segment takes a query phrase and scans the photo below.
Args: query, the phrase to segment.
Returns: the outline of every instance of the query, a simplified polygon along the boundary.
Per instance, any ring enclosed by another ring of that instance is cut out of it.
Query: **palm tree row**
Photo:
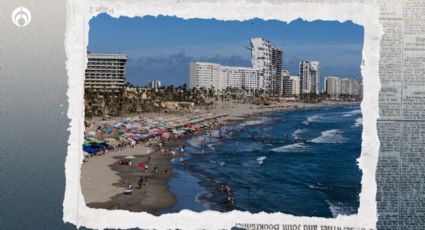
[[[229,87],[222,90],[218,90],[213,87],[207,88],[204,87],[188,89],[187,84],[176,86],[172,85],[156,88],[151,88],[132,86],[113,91],[109,90],[105,87],[101,89],[85,88],[85,106],[86,116],[98,116],[107,115],[118,116],[124,114],[128,114],[150,112],[160,112],[165,110],[163,103],[168,101],[183,102],[193,102],[196,106],[211,109],[217,101],[263,105],[269,105],[271,100],[276,100],[277,97],[272,97],[264,90],[256,90],[243,87],[239,88],[235,87]],[[305,103],[317,103],[326,98],[326,95],[311,94],[301,94],[298,99]],[[181,109],[185,109],[184,105]]]

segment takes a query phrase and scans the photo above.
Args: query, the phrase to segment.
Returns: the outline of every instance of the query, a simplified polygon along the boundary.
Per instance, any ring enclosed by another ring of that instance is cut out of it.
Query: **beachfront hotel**
[[[284,70],[278,75],[277,73],[275,76],[275,82],[274,86],[275,90],[274,91],[276,95],[288,95],[290,94],[288,90],[289,84],[289,71],[285,70]]]
[[[300,77],[298,76],[290,76],[289,79],[290,90],[289,95],[296,96],[298,96],[300,93]]]
[[[87,67],[85,73],[85,89],[91,89],[96,92],[112,92],[114,93],[121,92],[125,89],[126,83],[126,67],[127,55],[123,54],[111,54],[87,53],[88,60]]]
[[[320,74],[320,63],[317,61],[300,61],[299,65],[300,87],[301,93],[306,94],[311,93],[315,94],[319,94],[319,88],[320,82],[319,78]]]
[[[272,93],[274,88],[273,83],[274,81],[272,75],[273,70],[272,59],[272,55],[273,53],[271,43],[269,40],[262,38],[255,37],[250,40],[251,59],[252,67],[255,69],[260,71],[259,76],[261,80],[261,85],[259,88],[263,89],[267,92]]]
[[[243,67],[223,66],[219,64],[206,62],[190,62],[190,73],[189,88],[210,88],[212,87],[216,90],[223,90],[227,88],[243,88],[255,90],[261,88],[262,79],[260,72],[262,71],[249,67]]]
[[[251,90],[264,90],[269,93],[276,91],[276,75],[278,72],[280,77],[282,70],[282,49],[271,46],[271,42],[263,38],[251,38],[250,42],[251,58],[251,67],[224,66],[216,63],[202,62],[190,62],[189,81],[189,88],[210,88],[212,87],[217,90],[223,90],[227,88],[245,88]]]
[[[362,94],[362,82],[360,78],[344,78],[333,76],[328,76],[324,78],[325,82],[324,86],[324,90],[331,98],[336,99],[340,97],[342,95],[356,97],[360,97]]]
[[[284,82],[285,76],[283,72],[283,52],[281,48],[276,47],[272,47],[272,90],[275,94],[279,95],[283,94],[279,92],[283,90],[280,88],[278,88],[282,85],[280,83]]]

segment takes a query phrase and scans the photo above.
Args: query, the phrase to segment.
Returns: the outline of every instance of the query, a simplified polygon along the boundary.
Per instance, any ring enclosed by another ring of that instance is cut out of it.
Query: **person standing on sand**
[[[137,183],[138,185],[138,189],[141,189],[142,188],[143,180],[144,179],[140,178],[139,179]]]
[[[150,156],[148,156],[148,164],[150,161]]]
[[[146,175],[144,178],[144,183],[145,187],[147,187],[149,183],[148,178]]]

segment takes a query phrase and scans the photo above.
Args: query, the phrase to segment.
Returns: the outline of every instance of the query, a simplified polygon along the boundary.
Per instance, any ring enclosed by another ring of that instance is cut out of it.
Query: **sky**
[[[271,41],[272,46],[283,48],[283,68],[290,71],[290,75],[298,75],[298,65],[300,60],[320,61],[322,80],[324,76],[360,77],[360,65],[362,57],[363,38],[364,28],[349,21],[342,23],[334,21],[317,21],[309,22],[299,19],[289,23],[273,20],[252,19],[245,21],[226,21],[211,19],[193,19],[185,20],[177,17],[165,16],[154,17],[150,16],[130,18],[126,17],[113,18],[106,14],[101,14],[90,20],[89,42],[88,51],[95,53],[122,53],[128,55],[127,68],[127,81],[134,85],[144,86],[151,80],[160,80],[163,85],[173,85],[188,84],[189,76],[189,62],[194,61],[204,61],[233,66],[251,66],[251,55],[248,49],[251,37],[262,37]]]

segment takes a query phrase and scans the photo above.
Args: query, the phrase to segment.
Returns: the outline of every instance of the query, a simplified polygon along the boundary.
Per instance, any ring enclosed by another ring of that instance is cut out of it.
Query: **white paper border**
[[[356,1],[342,3],[334,1],[322,2],[296,2],[282,1],[273,3],[268,1],[219,1],[149,0],[106,0],[102,1],[90,0],[67,0],[67,25],[65,37],[65,46],[67,58],[66,64],[69,88],[67,94],[69,102],[68,116],[71,120],[68,152],[65,164],[66,186],[63,207],[63,221],[73,223],[78,227],[82,226],[99,229],[108,228],[130,228],[139,227],[145,229],[231,229],[236,223],[285,224],[310,224],[355,227],[364,228],[375,228],[377,220],[375,171],[377,165],[379,145],[376,123],[378,116],[378,99],[380,87],[379,74],[379,59],[380,41],[383,29],[379,22],[379,5],[375,2],[368,3]],[[125,16],[132,17],[149,15],[153,16],[164,15],[171,15],[186,19],[195,18],[229,20],[245,20],[253,18],[274,19],[288,22],[300,18],[309,21],[320,20],[335,20],[342,22],[349,20],[364,27],[363,62],[361,68],[364,87],[364,98],[361,104],[363,118],[362,153],[358,161],[362,174],[360,200],[360,205],[357,215],[344,216],[340,215],[336,218],[298,217],[281,213],[264,213],[252,214],[248,212],[235,211],[224,213],[213,211],[205,211],[200,213],[184,210],[175,214],[165,214],[158,217],[147,213],[138,213],[121,210],[94,209],[86,206],[80,187],[80,177],[81,173],[84,111],[83,105],[84,77],[87,58],[86,51],[88,40],[90,18],[102,12],[102,8],[113,17]]]

